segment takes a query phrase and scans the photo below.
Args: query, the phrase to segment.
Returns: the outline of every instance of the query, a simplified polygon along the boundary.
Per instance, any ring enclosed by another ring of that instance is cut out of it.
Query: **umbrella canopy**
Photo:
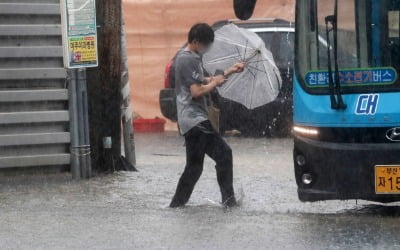
[[[240,28],[233,24],[228,24],[219,29],[215,33],[215,40],[209,51],[203,55],[203,62],[205,70],[210,74],[214,74],[218,70],[224,70],[241,61],[246,63],[245,70],[241,73],[231,75],[225,84],[218,88],[218,91],[221,96],[242,104],[249,109],[253,109],[262,106],[275,100],[279,93],[282,82],[279,71],[274,61],[272,53],[266,49],[265,43],[257,34],[248,30]]]

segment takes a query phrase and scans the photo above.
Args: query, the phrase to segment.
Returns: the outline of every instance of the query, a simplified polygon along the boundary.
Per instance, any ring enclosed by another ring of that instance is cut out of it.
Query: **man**
[[[212,77],[205,77],[203,71],[201,57],[207,50],[214,41],[214,33],[211,27],[203,22],[195,25],[190,30],[188,37],[188,44],[186,48],[178,54],[175,63],[175,73],[178,119],[181,134],[185,136],[186,152],[186,166],[177,186],[176,192],[170,204],[172,208],[184,206],[188,201],[191,195],[195,185],[202,173],[205,154],[211,157],[216,163],[217,178],[222,197],[222,202],[224,206],[231,207],[236,205],[233,186],[233,169],[232,150],[217,132],[213,129],[208,117],[206,102],[206,96],[218,86],[222,86],[229,75],[243,71],[245,63],[237,63],[230,68]]]

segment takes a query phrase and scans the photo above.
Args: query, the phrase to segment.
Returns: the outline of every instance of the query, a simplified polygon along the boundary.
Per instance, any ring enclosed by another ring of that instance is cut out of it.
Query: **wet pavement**
[[[298,202],[292,164],[292,139],[273,139],[263,138],[255,139],[232,137],[226,138],[234,153],[234,183],[241,207],[231,210],[224,210],[219,203],[220,198],[213,161],[206,159],[203,174],[187,207],[180,209],[168,209],[168,204],[175,190],[176,184],[184,166],[184,153],[183,140],[174,133],[136,135],[137,159],[139,172],[122,172],[78,182],[70,180],[70,176],[66,174],[27,176],[0,176],[0,249],[391,249],[400,248],[398,237],[400,228],[400,208],[394,204],[386,206],[361,201],[304,203]]]

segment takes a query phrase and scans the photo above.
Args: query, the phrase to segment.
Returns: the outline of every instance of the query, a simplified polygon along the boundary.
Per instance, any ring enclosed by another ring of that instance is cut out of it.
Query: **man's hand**
[[[233,72],[234,73],[238,73],[243,72],[244,69],[246,64],[243,62],[239,62],[241,63],[237,63],[231,67]]]
[[[217,86],[220,86],[224,84],[226,80],[224,76],[222,75],[215,75],[217,76],[213,76],[212,79],[216,82]]]
[[[240,62],[235,64],[231,67],[225,71],[225,76],[227,76],[234,73],[238,73],[243,72],[244,69],[246,65],[244,62]]]

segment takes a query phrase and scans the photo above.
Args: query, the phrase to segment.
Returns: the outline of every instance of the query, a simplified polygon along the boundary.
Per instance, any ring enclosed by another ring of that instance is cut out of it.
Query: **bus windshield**
[[[396,91],[400,91],[400,81],[398,75],[400,71],[400,0],[298,0],[297,4],[296,29],[297,34],[296,41],[296,72],[299,82],[307,92],[314,94],[327,94],[329,87],[329,74],[329,70],[328,53],[332,53],[333,47],[332,43],[333,37],[332,27],[327,28],[326,17],[334,15],[335,3],[338,9],[337,20],[337,57],[330,57],[331,65],[338,64],[340,84],[343,93],[356,93]]]

